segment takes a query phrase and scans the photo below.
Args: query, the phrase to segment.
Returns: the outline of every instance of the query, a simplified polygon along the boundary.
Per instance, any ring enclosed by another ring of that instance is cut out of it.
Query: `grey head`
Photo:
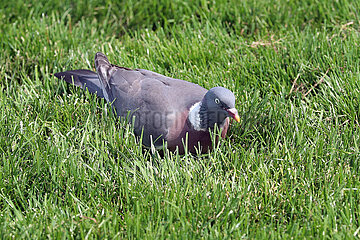
[[[219,128],[225,123],[225,119],[228,117],[234,118],[238,123],[240,120],[237,110],[235,108],[235,96],[230,90],[223,87],[214,87],[209,90],[205,95],[201,103],[200,112],[199,110],[201,129],[213,129],[216,123]]]

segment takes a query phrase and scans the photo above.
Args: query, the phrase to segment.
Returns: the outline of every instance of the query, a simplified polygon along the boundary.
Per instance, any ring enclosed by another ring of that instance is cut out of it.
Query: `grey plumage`
[[[228,117],[228,112],[225,110],[235,108],[235,97],[233,93],[229,90],[225,88],[221,87],[214,87],[207,92],[203,99],[200,111],[201,119],[201,128],[206,129],[213,129],[215,125],[220,126],[225,118]]]
[[[128,121],[133,121],[135,134],[143,137],[142,141],[144,145],[149,147],[153,144],[157,147],[161,147],[166,140],[170,149],[174,149],[178,147],[183,150],[182,143],[186,133],[193,136],[191,141],[199,142],[207,141],[205,145],[209,146],[208,128],[212,128],[214,123],[219,123],[224,125],[226,118],[230,116],[227,112],[227,108],[234,108],[235,102],[235,98],[232,92],[227,89],[219,87],[211,89],[209,92],[202,87],[196,84],[178,79],[174,79],[148,70],[140,69],[131,69],[114,65],[109,62],[105,55],[101,53],[97,53],[95,57],[95,63],[96,73],[88,70],[75,70],[57,73],[56,72],[55,76],[98,95],[100,97],[104,97],[107,101],[111,103],[118,116],[123,117],[129,117]],[[202,102],[202,106],[199,117],[203,116],[201,125],[205,128],[205,134],[195,130],[188,119],[189,110],[194,104]],[[210,110],[216,115],[210,117]],[[213,104],[215,98],[219,103]]]
[[[89,92],[97,94],[99,97],[103,98],[103,92],[98,75],[94,72],[89,70],[81,69],[79,70],[71,70],[71,71],[55,73],[54,75],[59,78],[63,78],[63,80],[76,86],[80,87],[85,90],[86,88]]]

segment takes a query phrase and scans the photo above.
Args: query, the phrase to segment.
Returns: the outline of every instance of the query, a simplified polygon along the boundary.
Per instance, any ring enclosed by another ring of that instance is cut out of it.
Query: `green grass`
[[[126,1],[118,3],[97,0],[77,1],[16,1],[2,1],[0,12],[0,157],[0,235],[4,238],[106,238],[168,239],[173,238],[274,238],[360,238],[360,128],[360,36],[359,1],[313,1],[200,1]],[[168,153],[163,157],[142,150],[129,127],[116,119],[110,108],[103,100],[54,78],[52,74],[59,71],[82,68],[93,69],[93,57],[98,50],[106,53],[111,62],[128,67],[149,69],[170,76],[197,83],[207,88],[220,85],[231,89],[236,95],[241,124],[233,124],[229,135],[212,153],[199,156]]]

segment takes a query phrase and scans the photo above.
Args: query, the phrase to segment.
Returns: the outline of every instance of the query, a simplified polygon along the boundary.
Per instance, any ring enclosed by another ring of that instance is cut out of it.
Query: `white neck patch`
[[[201,106],[201,102],[197,102],[190,108],[188,118],[192,127],[196,130],[199,131],[206,131],[206,129],[202,128],[201,127],[200,112]]]

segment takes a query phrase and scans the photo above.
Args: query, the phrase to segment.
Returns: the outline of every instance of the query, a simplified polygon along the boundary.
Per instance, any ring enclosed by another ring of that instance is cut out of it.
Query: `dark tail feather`
[[[74,70],[63,72],[56,73],[54,74],[57,78],[65,80],[65,81],[74,85],[82,88],[83,89],[88,89],[89,92],[97,94],[98,97],[104,98],[103,91],[97,73],[94,72],[89,70],[79,69],[81,70]]]

